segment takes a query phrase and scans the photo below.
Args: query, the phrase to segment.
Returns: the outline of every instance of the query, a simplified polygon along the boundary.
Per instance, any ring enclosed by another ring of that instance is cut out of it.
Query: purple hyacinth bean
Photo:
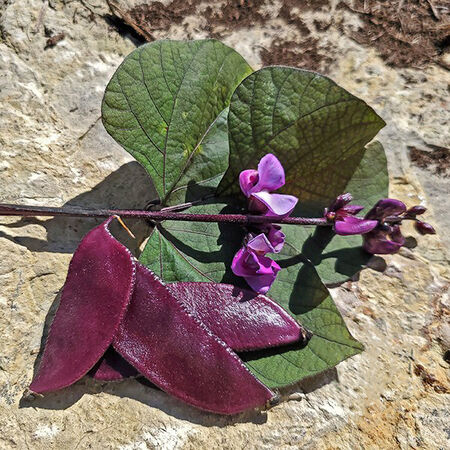
[[[126,378],[139,376],[139,374],[134,367],[133,367],[110,346],[106,352],[89,373],[91,377],[98,381],[118,381]]]
[[[230,348],[204,325],[191,315],[154,274],[138,263],[136,275],[136,287],[126,315],[119,328],[113,344],[114,348],[143,375],[160,388],[189,404],[208,411],[224,414],[233,414],[251,408],[263,405],[275,395],[254,377]]]
[[[266,296],[258,295],[251,291],[227,284],[217,283],[187,282],[178,282],[165,285],[169,290],[195,318],[201,322],[235,351],[245,351],[256,350],[295,343],[306,344],[311,337],[311,333],[304,328],[281,307]],[[102,381],[115,381],[128,377],[136,376],[137,372],[116,352],[110,347],[105,355],[90,373],[93,378]]]
[[[112,237],[108,229],[112,217],[86,234],[76,251],[70,264],[66,281],[62,292],[60,304],[50,329],[39,369],[30,386],[31,392],[42,393],[58,390],[74,383],[83,377],[100,359],[111,343],[124,316],[133,291],[135,279],[135,262],[129,250]]]
[[[284,345],[295,342],[306,343],[311,335],[281,307],[266,296],[257,295],[253,292],[227,284],[215,283],[187,282],[180,282],[167,284],[167,288],[183,305],[190,314],[203,323],[217,336],[235,351],[246,351]]]

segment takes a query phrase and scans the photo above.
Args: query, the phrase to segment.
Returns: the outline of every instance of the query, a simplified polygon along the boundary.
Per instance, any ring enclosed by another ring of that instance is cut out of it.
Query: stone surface
[[[442,66],[430,65],[421,70],[388,68],[373,49],[361,47],[332,26],[325,31],[328,41],[333,43],[333,61],[327,69],[330,76],[353,93],[369,102],[389,124],[379,136],[388,152],[392,195],[410,204],[422,203],[431,209],[426,218],[438,229],[438,236],[418,237],[418,246],[385,258],[386,269],[379,263],[362,272],[358,282],[348,282],[332,292],[353,334],[366,346],[366,351],[325,373],[283,391],[284,402],[266,412],[248,412],[235,417],[221,417],[197,411],[136,380],[106,385],[86,379],[63,391],[30,401],[21,398],[30,382],[43,337],[53,316],[72,252],[83,235],[95,225],[95,221],[72,219],[0,219],[0,332],[0,448],[58,449],[62,448],[167,449],[233,448],[265,449],[280,448],[449,448],[449,368],[442,355],[449,350],[448,247],[448,179],[410,166],[407,146],[432,144],[449,147],[448,108],[446,98],[449,75]],[[2,106],[0,129],[0,201],[56,206],[67,205],[140,208],[152,199],[152,190],[143,170],[107,135],[99,121],[101,95],[108,80],[123,57],[135,47],[133,41],[117,32],[101,16],[109,12],[105,2],[19,0],[2,2],[0,24],[0,99]],[[260,46],[269,48],[274,38],[302,39],[299,30],[276,16],[284,2],[267,2],[268,19],[262,23],[229,32],[224,25],[213,30],[221,35],[222,40],[243,54],[254,67],[260,66]],[[198,38],[206,36],[202,16],[194,14],[166,30],[154,32],[156,38]],[[119,236],[136,251],[147,230],[146,224],[129,222],[139,241]],[[298,9],[308,27],[327,13]],[[46,51],[45,29],[56,34],[64,32],[65,38]],[[350,28],[358,20],[347,11],[332,10]]]

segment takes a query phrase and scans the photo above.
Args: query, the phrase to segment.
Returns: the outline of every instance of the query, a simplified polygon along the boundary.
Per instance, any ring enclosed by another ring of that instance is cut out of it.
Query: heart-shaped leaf
[[[159,41],[141,46],[126,57],[107,85],[102,106],[102,116],[104,125],[109,134],[139,161],[147,170],[164,205],[171,205],[191,200],[213,192],[227,167],[227,158],[223,158],[223,154],[228,152],[228,140],[225,120],[231,95],[240,81],[252,71],[250,67],[240,55],[232,49],[215,40],[193,41]]]
[[[265,67],[251,74],[238,87],[232,96],[228,121],[230,140],[230,166],[219,188],[220,192],[228,194],[238,193],[240,186],[235,182],[243,169],[254,168],[261,157],[272,152],[281,162],[285,169],[286,181],[284,191],[299,198],[303,215],[307,211],[316,215],[345,188],[355,169],[355,158],[361,159],[363,148],[386,123],[363,101],[354,96],[328,78],[313,72],[287,67]]]
[[[364,147],[384,125],[384,121],[363,101],[355,97],[326,77],[308,71],[285,67],[267,67],[250,75],[238,87],[232,97],[229,116],[230,150],[230,166],[218,190],[225,195],[239,195],[238,175],[242,169],[255,168],[260,157],[270,152],[277,156],[285,168],[286,178],[285,192],[299,197],[299,203],[292,215],[320,217],[324,210],[336,196],[344,192],[352,192],[356,204],[370,207],[380,198],[386,197],[388,190],[388,176],[385,154],[380,143]],[[320,276],[325,283],[334,284],[348,279],[364,267],[370,256],[361,249],[361,236],[338,236],[329,228],[318,228],[313,230],[303,227],[286,227],[284,231],[288,242],[295,242],[296,247],[315,265]]]

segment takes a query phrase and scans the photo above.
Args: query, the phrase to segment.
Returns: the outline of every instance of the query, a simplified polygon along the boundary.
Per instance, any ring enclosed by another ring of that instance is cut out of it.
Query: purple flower
[[[257,242],[253,242],[255,238],[248,243],[246,247],[241,248],[236,254],[233,259],[231,267],[234,274],[238,276],[244,277],[250,287],[256,292],[264,294],[269,290],[277,275],[281,268],[275,261],[265,256],[260,252],[254,250],[251,245],[255,248],[259,248],[262,243],[262,239],[258,239]],[[264,236],[263,234],[257,236]]]
[[[272,224],[270,224],[265,232],[273,248],[273,253],[279,253],[283,247],[284,245],[285,239],[285,235],[281,230],[281,226]]]
[[[252,194],[263,190],[270,191],[276,190],[285,185],[285,175],[284,170],[279,160],[272,154],[267,154],[259,162],[257,171],[252,169],[241,172],[239,179],[241,188],[244,194],[248,197]]]
[[[279,160],[272,154],[267,154],[260,160],[257,171],[252,169],[241,172],[239,179],[240,186],[242,191],[249,199],[249,211],[270,217],[284,217],[289,215],[296,205],[298,200],[295,196],[270,193],[285,185],[285,172]]]
[[[334,231],[339,235],[346,235],[363,234],[372,230],[377,226],[378,222],[377,220],[369,220],[356,217],[354,216],[361,211],[365,207],[358,205],[348,205],[354,199],[350,193],[339,195],[329,208],[325,209],[325,217],[330,221],[334,221]]]
[[[390,198],[379,200],[375,206],[366,214],[365,219],[378,221],[378,225],[374,229],[363,236],[364,240],[363,248],[368,252],[372,254],[392,254],[397,252],[404,245],[405,240],[401,233],[399,224],[394,223],[390,224],[385,222],[385,218],[398,218],[401,223],[401,215],[406,212],[406,207],[404,203],[398,200]]]
[[[277,225],[271,224],[267,224],[258,227],[262,232],[257,235],[250,233],[247,236],[247,246],[254,251],[265,255],[267,253],[279,253],[284,246],[285,238],[285,234],[281,231],[281,227]]]
[[[235,254],[231,268],[235,275],[244,277],[252,289],[260,293],[266,293],[270,288],[280,270],[280,266],[273,260],[265,256],[268,253],[279,253],[283,247],[285,240],[285,236],[280,226],[271,224],[262,224],[253,226],[260,234],[250,233],[246,236],[247,243]],[[241,172],[239,178],[240,188],[248,199],[248,209],[252,213],[274,218],[287,216],[291,213],[298,201],[296,197],[289,195],[277,194],[271,192],[285,185],[285,172],[279,160],[272,154],[267,154],[259,161],[258,170],[249,169]]]

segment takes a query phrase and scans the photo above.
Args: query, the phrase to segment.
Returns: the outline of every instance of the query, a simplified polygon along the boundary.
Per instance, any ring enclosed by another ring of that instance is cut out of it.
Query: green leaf
[[[233,276],[230,269],[232,258],[241,245],[244,237],[244,229],[232,224],[166,221],[155,227],[140,257],[140,261],[161,277],[165,282],[186,281],[205,281],[228,282],[233,278],[233,284],[239,284],[243,281]],[[223,203],[212,203],[190,207],[189,213],[202,214],[211,214],[230,213],[235,212]]]
[[[387,161],[384,149],[381,143],[374,141],[367,146],[364,154],[356,167],[352,176],[348,182],[344,190],[352,193],[355,203],[363,206],[368,210],[381,198],[386,198],[389,194],[389,176],[387,166]]]
[[[314,375],[334,366],[346,359],[361,352],[363,348],[362,344],[353,338],[347,329],[343,319],[332,299],[328,291],[322,283],[314,268],[309,263],[303,264],[298,255],[287,258],[285,253],[278,258],[278,262],[283,268],[269,292],[269,296],[290,312],[305,326],[313,332],[313,336],[304,348],[293,345],[287,347],[247,353],[240,355],[249,369],[256,377],[270,388],[274,388],[292,384],[306,377]],[[296,250],[291,246],[290,250],[295,254]]]
[[[317,215],[345,188],[353,174],[356,160],[361,159],[364,147],[386,123],[363,101],[352,95],[325,76],[299,69],[275,66],[261,69],[248,76],[238,87],[232,96],[228,121],[230,137],[230,166],[218,189],[222,194],[237,194],[239,186],[236,181],[242,170],[256,167],[261,157],[268,153],[274,153],[285,168],[287,181],[283,191],[299,198],[302,214]]]
[[[214,191],[227,167],[227,158],[223,158],[228,142],[225,118],[232,93],[241,80],[253,71],[240,55],[232,49],[215,40],[194,41],[159,41],[141,46],[127,56],[115,73],[107,86],[102,106],[102,116],[104,125],[109,134],[139,161],[147,170],[164,205],[171,205],[197,199],[199,195],[209,194]]]
[[[357,99],[325,77],[296,69],[275,67],[264,69],[248,77],[239,87],[233,97],[228,120],[231,150],[230,167],[221,186],[223,193],[233,195],[233,204],[245,199],[240,191],[237,178],[241,170],[255,168],[260,158],[269,151],[276,154],[285,166],[287,183],[285,191],[300,197],[301,203],[296,215],[305,214],[322,215],[324,207],[341,192],[352,191],[356,203],[368,206],[387,194],[387,173],[384,152],[380,144],[370,145],[366,151],[364,147],[385,123],[365,103]],[[306,347],[291,346],[241,355],[249,369],[264,383],[271,387],[283,386],[320,372],[361,351],[363,346],[350,335],[340,314],[322,281],[334,283],[350,277],[365,263],[367,256],[360,248],[361,237],[336,237],[330,229],[319,228],[315,231],[304,227],[291,225],[282,227],[288,239],[283,251],[276,258],[282,269],[268,295],[282,305],[315,334]],[[139,260],[168,282],[183,281],[216,281],[245,286],[245,280],[234,276],[230,270],[232,257],[242,244],[244,230],[233,225],[166,221],[154,229]],[[236,212],[228,203],[209,203],[190,208],[188,212],[212,214]],[[206,146],[203,153],[207,159],[210,152],[218,151],[213,158],[227,160],[227,146]],[[183,184],[197,179],[187,172]]]

